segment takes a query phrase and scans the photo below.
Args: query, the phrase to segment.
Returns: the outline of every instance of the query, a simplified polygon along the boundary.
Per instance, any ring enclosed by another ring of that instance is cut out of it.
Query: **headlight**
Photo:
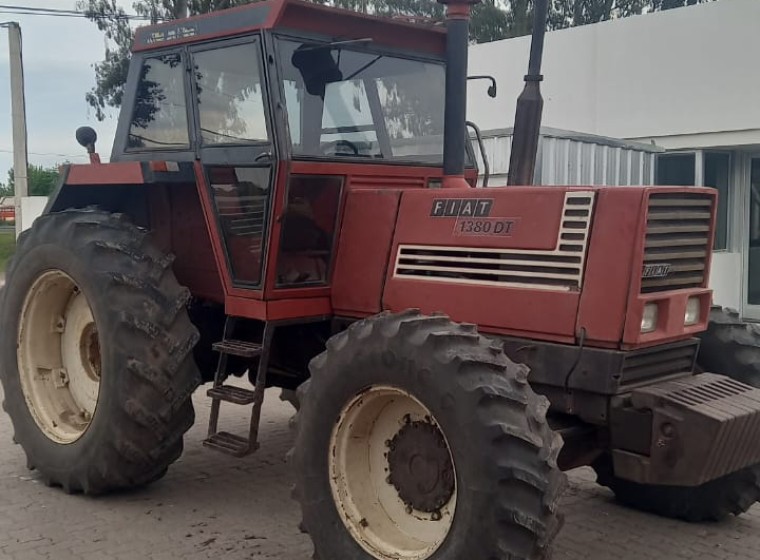
[[[684,325],[689,326],[693,325],[699,322],[701,313],[700,300],[698,297],[690,297],[687,302],[684,319]]]
[[[657,328],[658,312],[658,305],[655,303],[647,303],[644,307],[641,325],[641,333],[648,333],[653,331]]]

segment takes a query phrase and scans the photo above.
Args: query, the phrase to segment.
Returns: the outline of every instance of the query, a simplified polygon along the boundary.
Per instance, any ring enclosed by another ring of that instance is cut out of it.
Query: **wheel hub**
[[[454,468],[449,451],[442,433],[434,424],[424,421],[417,421],[406,424],[389,443],[388,461],[390,474],[389,481],[396,489],[401,499],[409,508],[426,513],[434,513],[449,502],[455,491]]]
[[[93,381],[99,382],[101,375],[101,362],[99,338],[96,326],[94,322],[87,325],[82,331],[80,345],[81,361],[88,377]]]
[[[48,270],[35,279],[27,294],[21,313],[18,337],[18,365],[21,385],[30,413],[45,436],[57,443],[70,444],[79,439],[89,427],[95,414],[100,390],[101,372],[101,347],[93,312],[85,295],[69,275],[59,270]]]
[[[331,488],[338,514],[357,543],[375,560],[429,560],[443,544],[452,528],[457,502],[455,467],[448,441],[429,409],[411,394],[397,387],[378,385],[363,390],[345,405],[333,430],[328,458]]]

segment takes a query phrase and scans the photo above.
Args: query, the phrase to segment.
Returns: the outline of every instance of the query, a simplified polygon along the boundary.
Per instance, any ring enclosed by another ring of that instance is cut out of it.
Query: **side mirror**
[[[85,126],[77,129],[75,134],[77,142],[86,149],[89,154],[95,153],[95,146],[97,139],[97,133],[93,128]]]
[[[476,75],[472,76],[468,76],[467,80],[489,80],[491,83],[487,91],[489,97],[494,98],[497,96],[497,83],[494,77],[489,75]]]

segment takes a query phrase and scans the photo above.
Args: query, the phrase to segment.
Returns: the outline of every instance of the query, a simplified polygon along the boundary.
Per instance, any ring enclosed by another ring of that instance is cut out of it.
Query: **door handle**
[[[258,162],[264,160],[264,159],[271,160],[273,156],[272,152],[263,152],[259,154],[254,158],[254,162]]]

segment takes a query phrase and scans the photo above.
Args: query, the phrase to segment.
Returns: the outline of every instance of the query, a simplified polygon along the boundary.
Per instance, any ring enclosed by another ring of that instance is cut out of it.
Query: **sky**
[[[91,125],[98,133],[97,149],[106,162],[110,153],[118,115],[114,111],[105,122],[98,122],[85,100],[85,94],[94,84],[94,63],[101,61],[104,55],[105,39],[94,23],[82,18],[69,18],[0,14],[0,22],[15,21],[20,24],[23,38],[23,51],[26,93],[29,163],[37,165],[52,166],[66,161],[83,163],[87,161],[85,150],[76,142],[74,134],[78,126]],[[12,142],[8,38],[6,29],[0,29],[0,183],[7,183],[7,173],[12,164]],[[76,0],[15,0],[7,4],[42,8],[75,9]],[[131,0],[117,0],[126,8],[131,8]]]

